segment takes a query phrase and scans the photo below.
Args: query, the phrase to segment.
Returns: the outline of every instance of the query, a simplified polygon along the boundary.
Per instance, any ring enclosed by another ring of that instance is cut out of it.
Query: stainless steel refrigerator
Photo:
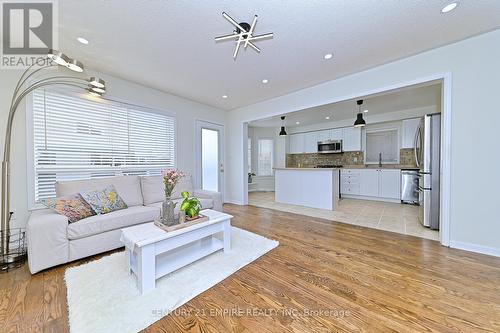
[[[415,139],[415,154],[417,165],[420,168],[419,173],[419,193],[420,213],[419,215],[421,223],[426,227],[437,230],[439,229],[440,209],[440,155],[441,133],[441,114],[430,114],[424,116],[421,121],[420,125],[416,132]]]

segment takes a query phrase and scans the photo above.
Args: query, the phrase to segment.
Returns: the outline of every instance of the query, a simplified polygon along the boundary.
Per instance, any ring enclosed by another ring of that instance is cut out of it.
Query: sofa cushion
[[[134,206],[143,206],[143,201],[139,176],[116,176],[118,177],[100,178],[81,180],[56,182],[55,184],[57,196],[65,196],[91,190],[103,190],[106,186],[113,185],[118,193],[129,207]]]
[[[67,217],[69,223],[73,223],[85,218],[96,215],[96,213],[89,204],[79,193],[68,196],[55,198],[51,198],[41,201],[42,204],[62,215]]]
[[[117,210],[126,209],[127,205],[120,196],[113,185],[110,185],[102,190],[83,191],[80,193],[83,198],[92,208],[96,214],[104,214],[112,212]]]
[[[141,176],[141,183],[142,193],[144,200],[144,205],[148,205],[150,204],[159,202],[164,200],[165,198],[163,179],[163,176]],[[181,192],[186,191],[193,193],[193,187],[192,183],[191,176],[187,175],[179,180],[177,184],[172,193],[172,198],[174,199],[181,198]]]
[[[67,230],[67,235],[69,239],[77,239],[82,238],[112,230],[123,228],[133,225],[152,221],[159,216],[160,209],[156,207],[135,206],[125,209],[111,212],[111,213],[92,216],[68,225]]]
[[[202,206],[202,210],[205,209],[212,209],[213,207],[213,199],[207,198],[199,198],[200,202]],[[183,199],[173,199],[173,201],[177,203],[177,204],[174,210],[175,213],[178,213],[179,211],[180,206]],[[161,212],[162,202],[157,202],[155,203],[149,204],[148,207],[153,207],[158,208]]]

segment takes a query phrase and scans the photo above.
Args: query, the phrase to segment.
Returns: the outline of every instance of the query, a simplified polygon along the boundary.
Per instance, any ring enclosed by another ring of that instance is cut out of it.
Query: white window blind
[[[175,118],[149,112],[120,103],[105,101],[95,101],[69,94],[64,94],[48,90],[40,89],[33,92],[33,110],[35,186],[35,201],[55,196],[55,181],[108,177],[118,175],[158,175],[162,169],[175,167]]]
[[[258,175],[263,176],[269,176],[273,175],[273,151],[274,139],[258,139]]]
[[[399,163],[398,131],[396,129],[392,130],[386,130],[366,133],[366,163],[369,164],[379,163],[380,156],[382,163]]]

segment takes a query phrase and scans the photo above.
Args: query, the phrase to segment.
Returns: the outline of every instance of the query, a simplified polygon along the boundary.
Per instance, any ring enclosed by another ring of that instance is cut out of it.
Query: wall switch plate
[[[358,158],[356,157],[354,157],[353,160],[356,164],[358,160]]]

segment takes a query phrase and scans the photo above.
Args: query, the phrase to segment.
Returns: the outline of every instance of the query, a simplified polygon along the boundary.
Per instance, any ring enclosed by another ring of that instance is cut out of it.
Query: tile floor
[[[344,198],[340,200],[338,211],[331,211],[287,204],[277,203],[274,200],[274,192],[249,192],[249,204],[255,206],[284,211],[346,223],[395,232],[424,238],[434,240],[439,240],[439,232],[423,227],[419,222],[418,217],[419,207],[410,205]]]

